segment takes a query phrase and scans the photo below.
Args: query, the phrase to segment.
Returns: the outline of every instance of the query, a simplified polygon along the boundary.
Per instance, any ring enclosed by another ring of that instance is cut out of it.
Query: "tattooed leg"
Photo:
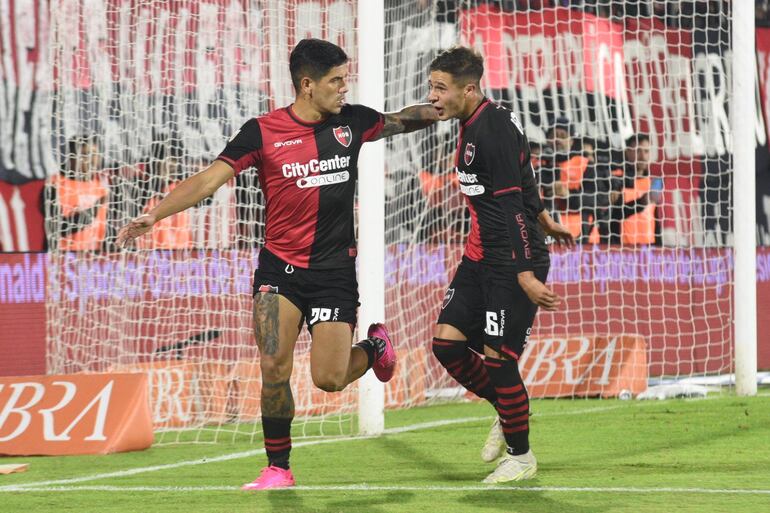
[[[286,381],[275,383],[263,382],[261,393],[262,415],[264,417],[293,419],[295,408],[290,384],[287,379]]]
[[[254,308],[254,326],[255,336],[260,353],[260,365],[262,373],[261,401],[262,425],[268,462],[270,466],[288,469],[291,446],[291,424],[295,411],[293,397],[290,385],[294,348],[301,324],[302,316],[300,311],[284,297],[270,293],[260,293],[255,297]]]
[[[295,305],[283,296],[270,293],[261,293],[255,296],[253,316],[255,338],[260,354],[260,360],[263,381],[274,383],[289,380],[291,373],[294,347],[301,327],[302,315]]]
[[[254,323],[255,337],[262,356],[272,356],[277,353],[279,340],[279,298],[276,294],[268,293],[261,293],[255,297],[254,316]]]

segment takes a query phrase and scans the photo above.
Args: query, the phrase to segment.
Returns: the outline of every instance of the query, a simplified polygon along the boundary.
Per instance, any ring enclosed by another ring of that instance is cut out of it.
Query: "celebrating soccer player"
[[[365,106],[347,104],[344,97],[348,91],[348,57],[339,46],[317,39],[301,40],[290,55],[290,71],[296,94],[295,103],[246,122],[210,167],[182,182],[147,214],[139,217],[122,229],[117,242],[121,245],[149,231],[157,221],[197,204],[238,173],[256,167],[266,200],[266,240],[253,281],[255,338],[260,351],[262,424],[268,464],[254,482],[243,485],[246,491],[294,486],[295,481],[289,466],[294,405],[290,383],[294,347],[304,319],[312,335],[311,373],[314,384],[327,392],[340,391],[371,368],[382,382],[392,379],[397,358],[384,325],[371,324],[367,338],[351,347],[358,302],[353,204],[359,151],[365,142],[426,127],[437,120],[436,110],[428,104],[407,107],[397,113],[382,114]]]
[[[484,461],[493,461],[502,455],[496,468],[483,482],[498,483],[528,479],[535,475],[538,466],[529,445],[529,398],[517,364],[526,344],[537,309],[556,310],[561,299],[545,285],[550,262],[543,231],[569,246],[574,241],[568,231],[553,221],[542,205],[531,166],[527,139],[515,114],[485,98],[479,87],[484,65],[481,56],[466,47],[455,47],[438,55],[430,65],[429,98],[441,120],[456,118],[462,122],[455,163],[458,180],[471,215],[471,228],[462,260],[444,298],[432,345],[433,353],[453,378],[470,391],[492,403],[498,414],[482,453]]]

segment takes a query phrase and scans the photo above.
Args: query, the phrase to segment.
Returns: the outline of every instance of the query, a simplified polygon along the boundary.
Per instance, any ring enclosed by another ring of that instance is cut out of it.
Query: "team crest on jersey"
[[[333,133],[335,138],[339,143],[347,148],[349,147],[352,141],[352,133],[349,126],[341,126],[333,128]]]
[[[456,289],[450,288],[446,291],[442,304],[442,309],[445,309],[451,301],[453,297],[455,290]]]
[[[467,143],[465,148],[464,155],[464,161],[467,166],[470,166],[474,158],[475,154],[475,145],[471,143]]]

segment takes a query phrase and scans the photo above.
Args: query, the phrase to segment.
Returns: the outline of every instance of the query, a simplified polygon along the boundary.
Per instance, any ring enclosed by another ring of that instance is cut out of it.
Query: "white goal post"
[[[757,107],[755,99],[756,70],[755,35],[755,12],[750,2],[734,2],[732,33],[733,37],[733,97],[734,107],[731,111],[734,131],[734,190],[742,192],[749,201],[735,201],[735,293],[735,337],[735,356],[736,394],[743,396],[755,395],[757,391],[757,296],[756,249],[757,245],[756,228],[756,205],[751,199],[756,197],[755,165],[755,124],[741,121],[757,119]]]

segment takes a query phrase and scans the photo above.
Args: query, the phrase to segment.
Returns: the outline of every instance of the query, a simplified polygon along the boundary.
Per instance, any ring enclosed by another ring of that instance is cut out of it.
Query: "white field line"
[[[0,492],[18,491],[23,488],[36,488],[63,485],[130,476],[144,473],[233,460],[264,454],[264,448],[260,448],[212,457],[207,457],[173,463],[136,468],[66,479],[22,483],[11,485],[0,486]],[[486,416],[482,417],[469,417],[421,423],[383,430],[383,435],[396,434],[451,425],[484,421],[490,421],[493,417]],[[631,405],[640,406],[661,404],[657,401],[648,401],[640,403],[633,402],[562,412],[544,413],[533,415],[534,418],[576,415],[591,413],[597,413],[625,408]],[[366,439],[372,436],[354,435],[316,440],[292,442],[292,448]]]
[[[264,454],[264,448],[260,448],[217,456],[177,462],[173,463],[136,468],[66,479],[43,481],[0,486],[0,492],[11,491],[16,491],[20,488],[65,485],[112,478],[119,478],[149,472],[174,469],[182,467],[199,465],[241,459]],[[493,417],[486,416],[482,417],[470,417],[421,423],[383,430],[385,435],[402,433],[451,425],[483,421],[490,421]],[[369,436],[354,435],[345,437],[338,437],[326,439],[292,442],[292,449],[301,447],[372,438]],[[594,413],[624,407],[625,405],[612,406],[593,408],[577,411],[551,413],[546,416],[558,416],[568,414]]]
[[[546,486],[500,486],[488,485],[454,486],[385,486],[358,484],[357,485],[327,486],[298,486],[291,488],[271,490],[271,492],[292,491],[317,491],[322,492],[351,491],[375,492],[382,491],[430,491],[453,492],[484,491],[529,492],[609,493],[632,494],[661,493],[684,494],[762,495],[770,495],[770,489],[732,489],[653,487],[568,487]],[[146,486],[71,486],[29,487],[17,486],[3,491],[35,493],[44,492],[80,492],[84,491],[107,492],[215,492],[222,491],[227,492],[240,491],[238,486],[160,487]]]

